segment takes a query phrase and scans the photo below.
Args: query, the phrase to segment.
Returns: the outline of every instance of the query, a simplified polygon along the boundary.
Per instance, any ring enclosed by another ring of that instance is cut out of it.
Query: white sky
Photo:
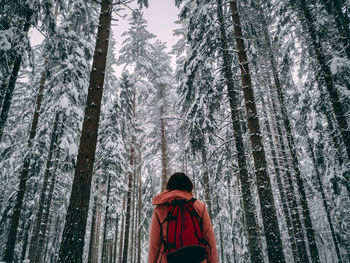
[[[155,35],[160,40],[167,43],[168,51],[170,51],[172,46],[176,43],[177,37],[173,37],[173,31],[176,27],[175,20],[176,22],[179,10],[174,6],[174,0],[149,0],[149,8],[143,10],[145,19],[148,21],[148,30]],[[116,42],[116,53],[120,50],[123,39],[121,39],[121,34],[129,28],[128,21],[128,16],[123,20],[113,22],[114,25],[112,30],[113,30]],[[43,36],[35,29],[31,29],[29,34],[32,46],[40,44],[43,40]],[[119,77],[120,75],[121,67],[118,67],[116,72]],[[116,55],[118,58],[118,53]]]

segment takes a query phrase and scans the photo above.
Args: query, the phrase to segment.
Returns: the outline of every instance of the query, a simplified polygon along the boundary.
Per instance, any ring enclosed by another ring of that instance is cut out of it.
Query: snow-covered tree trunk
[[[279,226],[269,175],[267,169],[264,147],[262,141],[259,122],[251,80],[250,73],[240,21],[237,5],[236,1],[230,1],[230,7],[232,15],[232,19],[234,24],[234,31],[236,46],[238,53],[239,67],[241,71],[242,84],[244,96],[247,115],[248,126],[254,161],[256,178],[262,216],[267,246],[269,260],[272,262],[285,262],[285,260]]]
[[[238,108],[238,95],[235,89],[232,70],[231,57],[228,51],[228,44],[223,16],[222,5],[222,0],[217,0],[218,16],[220,28],[221,40],[220,38],[223,55],[223,69],[227,87],[229,103],[230,103],[232,123],[233,127],[236,151],[237,151],[237,158],[239,170],[239,178],[242,196],[243,210],[246,221],[246,228],[248,235],[248,245],[250,256],[252,262],[263,262],[263,254],[262,254],[260,237],[258,231],[258,227],[255,203],[251,191],[251,183],[248,172],[247,163],[243,140],[243,133],[239,117]]]
[[[96,148],[99,119],[100,115],[102,94],[104,81],[106,61],[112,13],[112,2],[109,0],[101,0],[101,9],[95,50],[90,77],[90,81],[84,119],[77,160],[71,195],[67,212],[66,221],[63,233],[62,243],[61,243],[58,262],[62,263],[75,262],[82,262],[85,232],[88,213],[91,185],[91,181]]]

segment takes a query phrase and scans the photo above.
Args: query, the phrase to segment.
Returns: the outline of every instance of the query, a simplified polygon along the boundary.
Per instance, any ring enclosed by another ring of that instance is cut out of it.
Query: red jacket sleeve
[[[148,263],[154,263],[158,260],[159,253],[161,246],[161,226],[159,220],[155,211],[153,213],[151,224],[150,233],[149,246]]]
[[[216,240],[209,214],[205,206],[203,212],[202,216],[203,236],[209,243],[210,245],[210,249],[208,248],[207,247],[208,263],[218,263],[218,257],[216,244]]]

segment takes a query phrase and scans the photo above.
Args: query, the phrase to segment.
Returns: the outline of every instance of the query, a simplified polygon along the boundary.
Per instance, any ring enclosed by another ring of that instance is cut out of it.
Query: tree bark
[[[231,57],[228,51],[228,44],[224,22],[222,8],[222,0],[217,0],[218,10],[217,8],[221,37],[221,44],[223,55],[223,68],[228,92],[228,96],[231,110],[231,115],[233,127],[236,151],[237,151],[237,158],[239,170],[239,178],[242,195],[243,209],[246,224],[245,225],[248,235],[248,245],[251,262],[264,262],[262,252],[257,220],[255,203],[251,191],[251,182],[248,174],[246,157],[244,149],[243,134],[238,112],[238,96],[235,90],[232,70]]]
[[[101,0],[101,9],[95,50],[90,77],[90,81],[84,119],[77,160],[71,195],[67,212],[66,221],[59,253],[59,263],[73,263],[82,262],[82,256],[83,252],[85,231],[89,205],[91,185],[91,181],[96,148],[98,128],[100,115],[102,94],[105,74],[104,73],[105,69],[112,15],[112,2],[109,0]]]
[[[269,260],[272,262],[285,262],[285,260],[278,222],[269,175],[267,171],[267,167],[264,148],[262,141],[259,123],[251,81],[247,55],[246,56],[245,48],[238,10],[236,1],[230,1],[230,7],[232,14],[232,18],[234,25],[234,33],[236,45],[238,52],[239,65],[241,72],[242,83],[246,109],[247,114],[248,126],[253,155],[260,203],[266,239]]]

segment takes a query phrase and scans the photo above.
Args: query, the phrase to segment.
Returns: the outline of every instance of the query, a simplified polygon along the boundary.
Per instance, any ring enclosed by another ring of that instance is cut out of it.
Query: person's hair
[[[180,172],[176,172],[170,177],[167,183],[166,188],[168,190],[182,190],[186,191],[191,192],[193,188],[193,185],[189,177],[184,174],[185,173]]]

